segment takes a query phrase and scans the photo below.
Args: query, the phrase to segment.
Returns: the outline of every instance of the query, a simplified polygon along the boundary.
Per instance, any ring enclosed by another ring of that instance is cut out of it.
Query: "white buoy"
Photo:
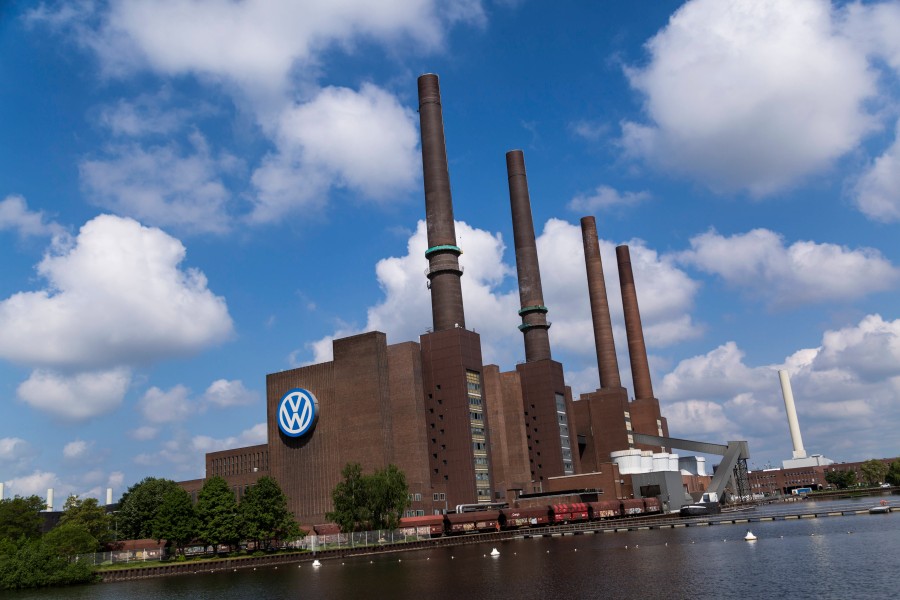
[[[491,556],[495,556],[495,557],[500,555],[500,552],[495,548],[493,548],[491,552]]]
[[[745,537],[744,535],[744,540],[747,541],[755,541],[757,540],[757,536],[756,536],[749,530],[747,530]]]
[[[313,561],[312,566],[315,567],[320,567],[322,563],[317,559]]]

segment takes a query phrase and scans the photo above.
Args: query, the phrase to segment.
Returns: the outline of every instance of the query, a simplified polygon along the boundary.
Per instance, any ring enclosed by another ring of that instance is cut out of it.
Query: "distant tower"
[[[803,444],[791,386],[788,371],[779,369],[778,373],[781,385],[793,447],[792,459],[802,459],[808,457]]]
[[[427,272],[431,294],[434,332],[457,327],[465,329],[465,321],[460,279],[462,272],[458,260],[461,250],[457,245],[444,132],[438,75],[426,74],[418,78],[419,109],[428,246],[426,257],[430,263]]]

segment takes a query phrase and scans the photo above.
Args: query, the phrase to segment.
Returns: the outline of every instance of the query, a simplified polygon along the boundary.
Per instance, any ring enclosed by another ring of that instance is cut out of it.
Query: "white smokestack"
[[[47,495],[47,511],[52,513],[53,509],[53,495],[54,491],[53,488],[48,488]]]
[[[112,504],[113,492],[112,488],[107,488],[106,493],[106,505],[108,506]]]
[[[5,498],[4,494],[5,492],[5,488],[4,490],[5,485],[4,482],[0,482],[0,501],[4,500]]]
[[[793,459],[799,459],[807,457],[803,444],[791,387],[789,376],[786,370],[778,370],[791,436],[793,447]]]

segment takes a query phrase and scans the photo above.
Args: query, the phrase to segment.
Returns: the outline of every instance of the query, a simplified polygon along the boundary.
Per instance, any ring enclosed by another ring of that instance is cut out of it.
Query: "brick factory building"
[[[552,359],[531,212],[522,151],[508,152],[507,160],[523,333],[526,361],[508,373],[483,363],[480,336],[466,327],[461,287],[460,249],[456,240],[438,80],[433,74],[418,79],[419,109],[428,244],[426,277],[431,291],[433,327],[417,341],[387,345],[385,333],[374,331],[334,341],[331,361],[267,375],[267,444],[212,453],[206,456],[206,476],[223,476],[239,497],[261,476],[270,475],[280,483],[299,522],[306,524],[323,523],[331,505],[331,494],[346,463],[359,462],[367,473],[394,463],[405,473],[411,497],[411,514],[425,515],[454,509],[456,505],[493,502],[524,493],[571,490],[587,484],[610,499],[625,494],[609,453],[626,449],[661,450],[634,444],[632,432],[668,436],[668,429],[652,390],[628,249],[620,245],[617,254],[635,395],[632,402],[620,382],[594,218],[583,218],[582,224],[601,388],[576,400],[564,380],[563,365]],[[181,482],[182,487],[195,494],[205,480]]]

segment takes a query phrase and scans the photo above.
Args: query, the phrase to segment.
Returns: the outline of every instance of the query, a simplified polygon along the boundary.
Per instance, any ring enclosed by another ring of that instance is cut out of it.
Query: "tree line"
[[[122,497],[118,512],[114,515],[116,531],[119,539],[146,539],[165,540],[178,556],[183,556],[186,545],[197,543],[215,548],[225,544],[231,551],[243,541],[252,541],[257,549],[269,549],[274,541],[293,539],[304,535],[287,506],[287,499],[276,480],[268,476],[262,477],[248,489],[239,502],[223,477],[216,476],[206,480],[198,494],[196,505],[192,502],[191,495],[171,480],[149,477],[129,488]]]
[[[892,461],[890,465],[876,459],[871,459],[861,464],[859,469],[863,481],[859,483],[856,471],[849,469],[833,468],[825,474],[825,480],[839,489],[844,489],[855,486],[860,483],[872,486],[878,485],[884,482],[896,486],[900,486],[900,459]]]
[[[57,525],[42,535],[44,500],[37,496],[17,497],[0,501],[0,589],[18,589],[90,582],[96,579],[91,563],[77,560],[78,555],[93,553],[105,548],[115,548],[119,539],[154,539],[174,549],[176,559],[183,559],[186,544],[197,543],[218,549],[221,544],[233,549],[242,541],[253,541],[257,549],[268,549],[275,540],[293,539],[304,534],[287,507],[287,500],[277,482],[270,477],[262,477],[237,501],[223,478],[213,477],[204,483],[195,506],[187,492],[171,480],[149,477],[129,488],[121,498],[118,510],[110,513],[93,498],[68,497]]]

